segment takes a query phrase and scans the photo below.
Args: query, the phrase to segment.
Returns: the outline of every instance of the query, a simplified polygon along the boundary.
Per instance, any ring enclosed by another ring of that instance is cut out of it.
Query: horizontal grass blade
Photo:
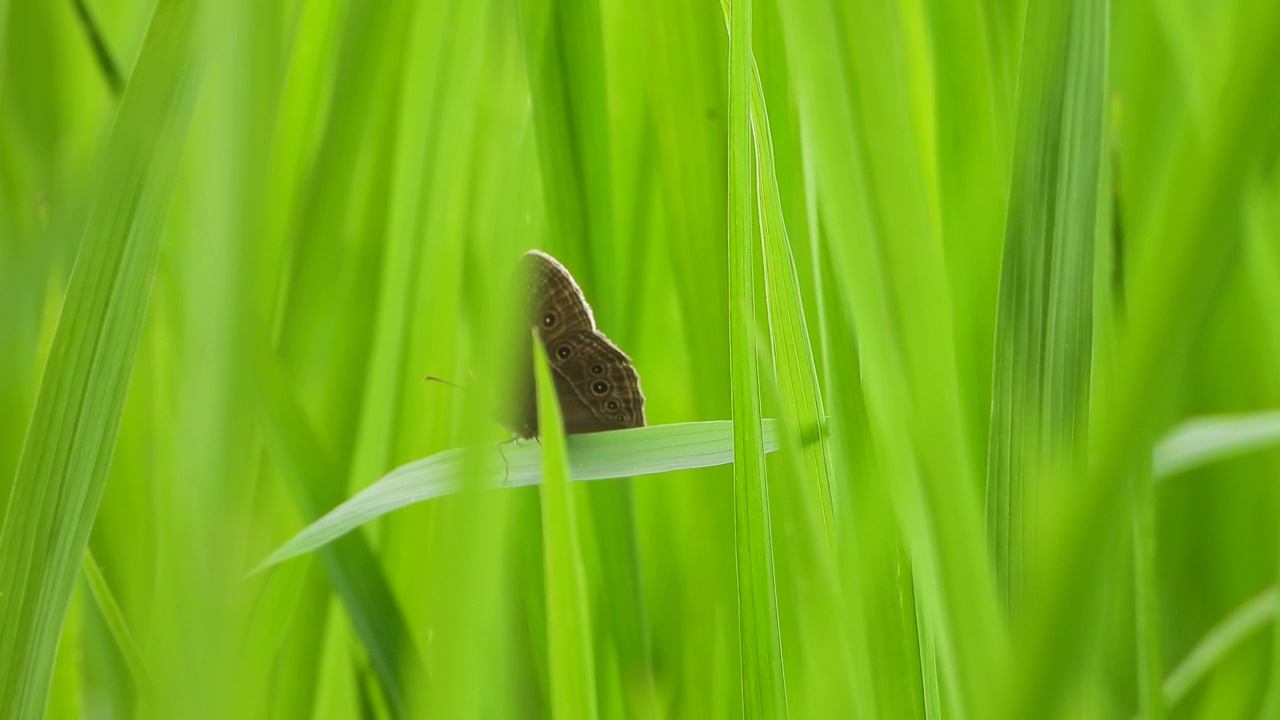
[[[447,450],[399,467],[314,522],[265,559],[255,572],[322,546],[377,517],[415,503],[457,493],[468,487],[486,489],[535,485],[542,481],[541,446],[532,441],[511,443],[487,444]],[[724,465],[733,461],[732,427],[729,421],[703,421],[572,436],[567,438],[571,479],[577,481],[612,479]],[[765,452],[772,452],[778,448],[774,421],[763,421]],[[476,467],[482,476],[466,479],[463,469]]]
[[[484,475],[475,487],[486,489],[524,487],[541,483],[541,446],[531,440],[452,449],[400,466],[302,530],[263,561],[254,572],[319,548],[369,521],[412,504],[455,494],[469,486],[462,470],[476,460]],[[567,437],[571,480],[578,481],[614,479],[725,465],[733,460],[732,424],[728,421],[701,421],[572,436]],[[1163,478],[1180,467],[1160,457],[1182,456],[1197,464],[1266,446],[1256,441],[1256,434],[1225,432],[1229,429],[1256,430],[1250,416],[1227,419],[1193,419],[1173,431],[1157,446],[1155,478]],[[768,454],[779,449],[776,420],[763,420],[764,450]],[[1271,443],[1280,443],[1280,428],[1266,436]],[[1274,421],[1270,412],[1258,416],[1259,424]],[[1185,442],[1193,442],[1195,451],[1179,447]]]

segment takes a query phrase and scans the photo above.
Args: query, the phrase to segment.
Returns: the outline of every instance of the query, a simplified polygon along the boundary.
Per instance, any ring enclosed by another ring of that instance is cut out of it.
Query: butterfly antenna
[[[435,376],[427,376],[422,379],[428,382],[436,382],[470,393],[476,392],[472,389]]]

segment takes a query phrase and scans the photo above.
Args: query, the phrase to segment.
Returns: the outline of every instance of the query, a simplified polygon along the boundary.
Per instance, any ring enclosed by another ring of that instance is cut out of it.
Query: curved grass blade
[[[551,678],[551,706],[554,718],[597,718],[597,700],[586,582],[579,539],[567,447],[555,386],[544,350],[534,329],[535,363],[542,469],[545,480],[541,489],[541,498],[549,663]]]
[[[0,676],[0,717],[41,717],[46,707],[53,665],[77,572],[105,485],[146,312],[165,216],[193,105],[195,2],[159,2],[104,155],[106,172],[79,250],[0,533]]]
[[[1153,456],[1153,474],[1156,479],[1164,479],[1210,463],[1272,446],[1280,443],[1280,410],[1261,413],[1200,417],[1187,420],[1165,436],[1156,446]]]
[[[487,444],[447,450],[399,467],[302,530],[262,562],[254,572],[311,551],[384,514],[418,502],[454,494],[468,487],[484,489],[535,485],[541,482],[541,446],[531,441],[511,443]],[[724,465],[733,460],[732,427],[729,421],[702,421],[571,436],[567,438],[571,479],[577,481],[612,479]],[[772,452],[778,447],[773,420],[763,421],[765,452]],[[462,472],[466,466],[482,469],[481,475],[468,481]]]
[[[412,504],[458,493],[468,486],[461,469],[476,454],[485,473],[476,487],[488,489],[535,485],[541,482],[540,446],[532,441],[486,444],[447,450],[398,467],[308,526],[266,558],[254,572],[317,549],[377,517]],[[729,420],[680,423],[568,437],[570,472],[573,481],[604,480],[718,466],[733,462],[732,424]],[[1230,433],[1214,432],[1196,440],[1197,452],[1216,459],[1262,447],[1253,443],[1242,449],[1239,437]],[[1207,419],[1192,419],[1166,437],[1157,450],[1155,477],[1166,477],[1172,465],[1161,465],[1160,455],[1177,446],[1188,429],[1200,427]],[[779,448],[776,420],[766,419],[762,423],[765,453],[775,452]],[[1280,443],[1280,430],[1269,437]]]
[[[1228,657],[1244,640],[1270,622],[1274,622],[1277,612],[1278,599],[1276,587],[1272,587],[1259,594],[1239,607],[1208,632],[1188,653],[1167,677],[1162,688],[1166,705],[1170,707],[1182,700],[1196,684]]]

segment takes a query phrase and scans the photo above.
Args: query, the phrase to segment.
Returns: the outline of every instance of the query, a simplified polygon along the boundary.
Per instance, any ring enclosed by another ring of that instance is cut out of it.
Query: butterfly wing
[[[524,275],[526,286],[526,306],[531,325],[537,327],[544,342],[562,333],[574,330],[594,331],[596,327],[592,311],[579,287],[567,269],[552,257],[537,250],[531,250],[522,258],[520,271]]]
[[[531,437],[538,434],[536,399],[531,368],[530,339],[526,328],[535,326],[553,367],[557,393],[567,434],[594,432],[645,425],[643,399],[638,375],[627,356],[597,330],[592,312],[581,290],[565,267],[547,254],[532,249],[523,257],[517,271],[523,287],[527,322],[517,346],[517,370],[521,379],[517,402],[511,404],[511,411],[501,422],[520,437]]]
[[[575,330],[557,336],[547,346],[547,353],[557,376],[557,386],[567,433],[582,433],[645,426],[644,399],[638,374],[625,354],[600,333]],[[561,381],[568,386],[569,394],[564,391]]]

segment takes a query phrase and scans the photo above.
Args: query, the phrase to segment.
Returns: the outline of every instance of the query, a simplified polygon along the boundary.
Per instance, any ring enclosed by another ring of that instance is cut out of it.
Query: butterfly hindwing
[[[643,407],[644,399],[638,375],[627,356],[600,333],[575,330],[557,336],[548,343],[546,349],[556,373],[567,381],[576,399],[590,410],[593,419],[584,418],[579,423],[571,424],[566,413],[566,430],[571,433],[644,426],[645,422]],[[568,404],[562,394],[562,405]]]

